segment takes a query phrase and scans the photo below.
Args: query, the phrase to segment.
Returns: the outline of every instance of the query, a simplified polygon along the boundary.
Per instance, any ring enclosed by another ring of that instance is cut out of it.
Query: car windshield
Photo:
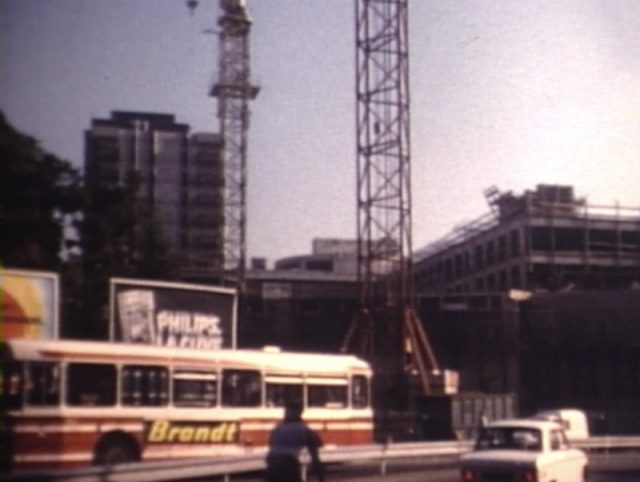
[[[539,430],[526,428],[503,427],[497,428],[486,428],[481,431],[476,444],[476,450],[516,450],[541,451],[541,434]]]

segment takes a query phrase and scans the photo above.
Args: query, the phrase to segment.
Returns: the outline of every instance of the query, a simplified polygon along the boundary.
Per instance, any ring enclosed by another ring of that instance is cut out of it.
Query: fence
[[[226,481],[231,481],[231,475],[263,470],[265,466],[264,459],[264,451],[255,451],[250,454],[228,457],[162,462],[147,462],[88,468],[84,469],[10,474],[0,476],[1,482],[28,481],[63,482],[140,482],[173,481],[214,476],[223,476]],[[390,461],[405,458],[423,457],[427,458],[450,457],[454,458],[470,450],[472,445],[470,441],[402,443],[384,445],[380,444],[323,449],[321,455],[323,461],[327,463],[341,463],[361,461],[379,462],[381,474],[385,474]],[[577,447],[590,451],[640,450],[640,436],[626,436],[614,437],[595,437],[574,443]]]

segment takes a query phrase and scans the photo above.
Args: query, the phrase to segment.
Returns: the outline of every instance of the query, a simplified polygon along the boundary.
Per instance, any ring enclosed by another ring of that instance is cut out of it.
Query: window
[[[486,245],[486,253],[487,263],[488,265],[492,265],[495,263],[496,259],[496,246],[494,241],[489,241]]]
[[[31,363],[27,365],[26,380],[26,400],[28,405],[46,406],[57,405],[60,401],[60,368],[58,364],[54,363]]]
[[[537,251],[546,251],[551,250],[553,245],[552,236],[552,232],[550,228],[540,227],[532,227],[530,232],[531,236],[532,250]]]
[[[459,254],[455,256],[454,261],[454,273],[456,277],[458,277],[462,276],[463,270],[463,255]]]
[[[585,248],[585,235],[584,230],[571,228],[557,228],[555,232],[556,240],[556,249],[560,251],[583,251]]]
[[[515,288],[519,288],[522,286],[519,267],[515,266],[511,268],[511,286]]]
[[[520,242],[519,231],[515,230],[512,230],[510,234],[510,243],[511,255],[514,256],[519,256],[520,254]]]
[[[505,428],[487,428],[482,430],[476,445],[476,450],[494,450],[509,449],[533,451],[541,451],[541,434],[539,430],[526,428],[515,428],[507,427]]]
[[[223,370],[222,400],[224,406],[237,407],[254,407],[261,405],[261,377],[259,371],[249,370]]]
[[[474,256],[474,265],[476,270],[481,269],[484,267],[484,247],[481,245],[477,245],[476,247],[475,245]]]
[[[504,261],[507,257],[507,236],[503,235],[498,238],[498,242],[497,255],[498,261]]]
[[[146,366],[125,366],[122,368],[121,381],[121,400],[123,405],[131,406],[162,406],[168,404],[168,376],[167,369],[162,367]]]
[[[331,383],[315,384],[314,381],[310,381],[308,387],[308,406],[311,407],[334,408],[345,408],[347,405],[347,385],[345,379],[344,384],[339,380],[340,385]]]
[[[213,372],[183,371],[176,371],[173,375],[173,404],[178,407],[211,407],[217,405],[217,374]]]
[[[507,275],[507,271],[505,270],[501,270],[498,275],[499,279],[499,287],[501,290],[505,290],[508,288]]]
[[[369,390],[368,381],[366,377],[362,375],[357,375],[352,378],[351,390],[352,404],[353,408],[366,408],[369,404]]]
[[[302,379],[299,377],[275,376],[267,376],[266,381],[266,407],[283,407],[290,401],[297,401],[301,402],[303,399],[303,392]]]
[[[617,232],[614,230],[609,230],[595,229],[589,231],[590,244],[589,249],[593,251],[612,252],[616,250],[619,244],[617,241]]]
[[[115,404],[116,394],[116,369],[114,365],[100,364],[95,364],[73,363],[68,366],[67,371],[67,404],[75,406],[109,406]]]
[[[564,433],[564,432],[557,430],[553,430],[550,435],[551,449],[554,450],[563,450],[569,447]]]
[[[453,261],[451,258],[447,258],[444,263],[444,267],[445,273],[444,272],[445,280],[446,281],[451,281],[451,280],[453,276]]]
[[[0,373],[2,377],[1,384],[0,401],[5,409],[17,409],[22,407],[23,399],[23,365],[20,363],[3,363],[0,367]]]

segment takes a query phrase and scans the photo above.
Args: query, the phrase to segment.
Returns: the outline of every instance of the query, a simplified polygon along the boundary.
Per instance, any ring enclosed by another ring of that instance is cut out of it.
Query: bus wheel
[[[99,443],[96,449],[93,462],[97,465],[112,465],[130,462],[134,462],[139,460],[138,453],[132,441],[124,436],[118,435],[112,435],[105,438]]]

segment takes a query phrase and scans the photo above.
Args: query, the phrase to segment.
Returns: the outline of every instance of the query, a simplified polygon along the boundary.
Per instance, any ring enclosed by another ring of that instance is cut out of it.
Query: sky
[[[413,245],[416,250],[489,211],[483,192],[491,186],[518,194],[541,183],[570,185],[592,204],[640,207],[640,2],[633,0],[413,0],[409,7]],[[218,0],[201,0],[191,16],[184,0],[0,0],[0,106],[14,127],[39,140],[43,149],[83,167],[83,134],[93,118],[108,118],[114,109],[175,114],[177,122],[190,124],[192,132],[219,131],[216,101],[207,94],[217,75],[217,33]],[[247,0],[253,23],[250,39],[252,79],[262,89],[252,105],[248,147],[247,256],[274,259],[310,252],[313,237],[355,238],[356,234],[355,45],[354,0]]]

